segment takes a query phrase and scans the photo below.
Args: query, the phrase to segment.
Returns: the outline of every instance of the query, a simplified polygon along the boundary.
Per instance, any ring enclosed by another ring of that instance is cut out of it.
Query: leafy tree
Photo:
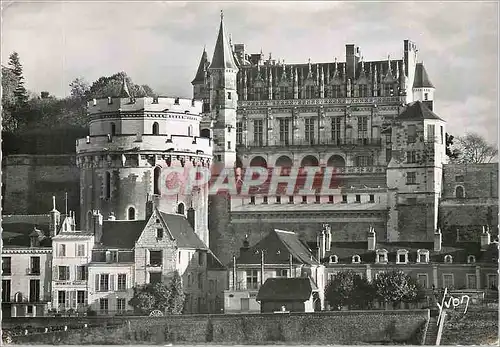
[[[129,303],[137,312],[148,315],[152,310],[156,309],[155,304],[156,304],[156,300],[151,290],[150,291],[147,285],[143,287],[134,287],[134,294],[132,298]]]
[[[489,163],[497,157],[498,153],[497,147],[487,142],[481,135],[474,133],[467,133],[466,135],[457,139],[457,148],[456,150],[459,154],[456,159],[456,162],[461,163]]]
[[[85,100],[90,88],[89,84],[82,78],[75,78],[70,84],[70,95],[74,98]]]
[[[350,307],[356,309],[370,309],[373,305],[376,294],[374,286],[369,282],[366,278],[356,274],[354,278],[354,289],[351,295],[350,303]]]
[[[167,312],[171,314],[181,314],[184,306],[185,299],[185,295],[183,291],[181,278],[178,272],[176,270],[170,284],[170,296],[168,302],[169,303]]]
[[[16,106],[20,107],[24,106],[28,99],[27,91],[24,86],[23,68],[18,54],[17,52],[13,52],[9,57],[9,61],[8,64],[17,79],[17,84],[14,93],[16,100]]]
[[[451,162],[455,162],[458,158],[460,155],[459,150],[455,148],[452,148],[452,147],[454,143],[454,136],[450,134],[446,133],[445,136],[446,154],[449,158]]]
[[[129,93],[134,97],[155,96],[154,92],[150,87],[146,85],[140,86],[133,83],[130,77],[127,76],[125,72],[120,72],[110,76],[104,77],[106,76],[101,77],[92,84],[89,89],[87,93],[87,98],[90,99],[94,98],[115,97],[119,97],[122,91],[123,83],[124,77],[129,89]]]
[[[14,92],[17,86],[17,78],[12,69],[2,66],[2,126],[5,131],[14,131],[17,127],[17,121],[14,116],[13,112],[15,105],[15,101],[16,101]]]
[[[354,279],[356,275],[353,271],[350,270],[346,271],[338,272],[335,276],[333,280],[329,281],[325,290],[325,299],[334,309],[339,310],[343,306],[349,305],[352,301],[352,294],[355,287],[355,283]]]
[[[399,270],[393,270],[395,271],[379,273],[378,277],[373,282],[377,298],[381,301],[392,304],[394,308],[402,302],[415,302],[421,298],[420,286],[410,276]]]

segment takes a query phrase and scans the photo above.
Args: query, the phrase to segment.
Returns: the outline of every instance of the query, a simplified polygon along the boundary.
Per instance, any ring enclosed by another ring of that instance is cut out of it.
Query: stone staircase
[[[430,318],[426,334],[425,336],[424,345],[436,345],[438,332],[437,317],[430,317]]]

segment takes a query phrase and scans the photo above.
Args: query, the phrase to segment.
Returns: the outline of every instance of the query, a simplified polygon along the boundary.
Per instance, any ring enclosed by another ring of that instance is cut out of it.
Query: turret
[[[425,68],[423,62],[421,63],[417,63],[415,69],[415,76],[412,89],[413,93],[413,101],[421,100],[432,112],[433,110],[434,94],[435,88],[430,80]]]

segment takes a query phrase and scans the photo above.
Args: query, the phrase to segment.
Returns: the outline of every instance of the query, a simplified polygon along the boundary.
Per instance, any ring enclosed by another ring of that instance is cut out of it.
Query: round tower
[[[126,83],[124,81],[121,97],[113,98],[94,99],[88,103],[90,136],[77,140],[77,164],[80,169],[81,222],[89,229],[93,210],[99,210],[106,219],[111,215],[118,220],[137,220],[147,218],[146,203],[149,196],[161,212],[182,214],[187,217],[200,239],[208,245],[208,186],[204,185],[193,189],[179,189],[179,193],[172,193],[168,186],[171,182],[171,177],[168,172],[176,168],[186,173],[198,166],[209,169],[212,158],[212,139],[200,137],[200,124],[203,101],[166,97],[147,97],[135,99],[129,95]]]

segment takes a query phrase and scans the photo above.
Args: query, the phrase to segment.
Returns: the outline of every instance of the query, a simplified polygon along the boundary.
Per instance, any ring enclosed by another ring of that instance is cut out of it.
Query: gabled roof
[[[101,240],[102,246],[106,248],[128,249],[132,249],[135,247],[135,243],[139,238],[145,228],[147,221],[145,220],[117,220],[113,221],[105,220],[103,223],[103,228]]]
[[[237,65],[234,58],[233,53],[226,35],[222,14],[221,19],[218,37],[215,46],[213,58],[209,68],[212,69],[223,69],[227,68],[232,69],[238,69]]]
[[[261,260],[260,250],[264,250],[264,264],[288,264],[290,259],[291,254],[293,263],[308,264],[317,264],[317,262],[308,248],[306,244],[302,242],[294,232],[285,231],[274,229],[267,236],[262,239],[256,244],[246,250],[242,250],[239,257],[236,259],[237,264],[260,264]]]
[[[312,296],[313,286],[309,277],[300,277],[298,278],[268,278],[259,290],[256,299],[258,301],[306,301]]]
[[[205,69],[208,63],[207,53],[205,49],[206,48],[204,48],[200,61],[195,78],[193,79],[192,84],[199,83],[204,83],[205,79]]]
[[[160,215],[170,232],[176,241],[178,248],[190,248],[206,250],[208,249],[206,245],[200,239],[196,234],[192,227],[189,223],[187,219],[182,215],[176,214],[170,214],[163,212],[159,212]]]
[[[415,69],[415,76],[413,86],[413,88],[435,88],[430,80],[423,64],[424,63],[417,63]]]
[[[401,114],[397,118],[398,120],[407,121],[415,121],[427,119],[443,120],[429,109],[423,102],[419,100],[408,104]]]

